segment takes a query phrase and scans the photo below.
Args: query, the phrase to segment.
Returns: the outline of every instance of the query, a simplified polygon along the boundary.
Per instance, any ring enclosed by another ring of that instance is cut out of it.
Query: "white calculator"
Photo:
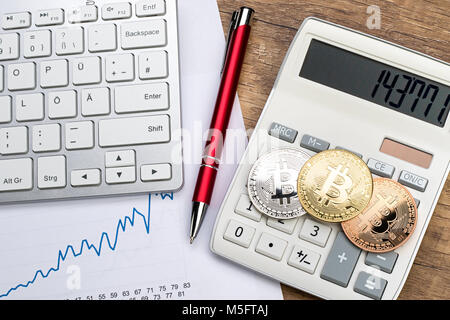
[[[215,253],[288,285],[325,299],[396,299],[405,282],[447,178],[450,166],[450,65],[446,63],[403,47],[346,28],[310,17],[302,25],[289,49],[272,91],[230,187],[221,206],[211,241],[211,249]],[[311,155],[329,149],[346,149],[361,157],[367,164],[374,176],[391,178],[406,186],[414,197],[418,208],[418,221],[416,229],[409,240],[397,250],[382,254],[366,253],[349,242],[339,224],[319,222],[307,214],[295,219],[281,220],[269,218],[255,209],[249,199],[246,185],[250,169],[258,157],[277,148],[302,149]]]

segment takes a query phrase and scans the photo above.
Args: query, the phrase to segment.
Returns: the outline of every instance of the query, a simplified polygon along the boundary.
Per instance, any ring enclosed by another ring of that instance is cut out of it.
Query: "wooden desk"
[[[422,52],[450,63],[450,1],[434,0],[421,1],[413,0],[336,0],[332,1],[324,0],[218,0],[224,30],[227,31],[232,11],[244,5],[254,8],[256,13],[248,50],[238,91],[246,126],[250,128],[254,127],[267,99],[288,48],[303,20],[310,15],[343,25],[399,44]],[[450,299],[450,177],[444,189],[403,290],[400,295],[399,299]],[[381,30],[369,30],[365,24],[369,15],[365,12],[369,5],[378,5],[381,10]],[[313,299],[315,297],[283,285],[284,299]],[[442,141],[448,145],[450,141]]]

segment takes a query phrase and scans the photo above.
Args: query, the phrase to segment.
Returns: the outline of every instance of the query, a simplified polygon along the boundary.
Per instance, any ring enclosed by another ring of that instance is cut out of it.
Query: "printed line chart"
[[[136,222],[141,221],[144,226],[146,234],[150,235],[150,230],[151,202],[152,197],[159,197],[163,200],[167,199],[172,200],[174,199],[173,193],[160,193],[156,194],[148,194],[148,206],[146,214],[142,213],[135,208],[132,209],[132,214],[118,220],[115,232],[111,237],[107,232],[102,232],[97,245],[91,242],[87,239],[82,240],[78,250],[73,245],[69,244],[63,250],[59,250],[55,265],[45,270],[40,269],[35,272],[31,280],[25,281],[14,286],[3,292],[0,290],[0,298],[6,298],[18,289],[24,289],[32,285],[40,279],[47,279],[51,274],[59,271],[64,261],[70,256],[76,258],[84,254],[88,251],[93,251],[96,256],[100,257],[104,248],[108,248],[112,251],[115,251],[118,245],[119,237],[120,233],[125,233],[127,229],[134,227]],[[140,221],[136,219],[140,217]]]

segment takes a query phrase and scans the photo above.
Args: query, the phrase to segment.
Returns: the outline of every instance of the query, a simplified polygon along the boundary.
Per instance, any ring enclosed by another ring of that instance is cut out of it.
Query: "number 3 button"
[[[231,219],[224,234],[224,239],[225,239],[241,246],[247,248],[249,247],[255,233],[255,229],[246,225],[241,223]]]
[[[331,227],[325,224],[310,219],[306,219],[300,233],[299,237],[302,239],[322,247],[325,247],[328,238],[331,231]]]

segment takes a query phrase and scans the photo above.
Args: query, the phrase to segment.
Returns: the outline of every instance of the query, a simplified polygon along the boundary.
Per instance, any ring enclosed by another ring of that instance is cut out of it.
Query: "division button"
[[[280,139],[287,142],[292,143],[295,141],[298,132],[295,130],[275,122],[273,122],[270,127],[269,130],[269,135]]]
[[[395,167],[386,163],[377,160],[372,158],[370,158],[367,163],[367,165],[372,173],[381,177],[390,178],[392,178],[393,175],[395,170]]]
[[[328,149],[330,145],[329,143],[325,141],[309,135],[303,135],[300,144],[301,147],[305,148],[314,152],[319,152],[323,151],[328,150]]]
[[[376,276],[370,274],[365,272],[360,272],[357,279],[354,287],[354,291],[361,294],[373,299],[377,300],[381,299],[387,284],[386,280]]]
[[[157,164],[145,165],[141,166],[141,180],[145,182],[150,181],[166,180],[170,180],[172,175],[171,169],[171,165],[167,163],[162,163],[164,164]]]
[[[406,186],[419,191],[424,192],[426,188],[428,183],[428,179],[419,176],[410,172],[403,170],[400,174],[398,181],[402,184]]]
[[[109,184],[132,183],[136,181],[136,169],[133,165],[129,167],[109,168],[106,169],[106,182]]]
[[[73,170],[71,173],[71,185],[75,187],[82,186],[86,186],[99,185],[101,182],[101,171],[98,169],[87,169],[85,170]]]
[[[359,257],[361,250],[355,246],[348,240],[343,232],[339,232],[328,256],[321,273],[321,278],[346,288],[347,286]]]

